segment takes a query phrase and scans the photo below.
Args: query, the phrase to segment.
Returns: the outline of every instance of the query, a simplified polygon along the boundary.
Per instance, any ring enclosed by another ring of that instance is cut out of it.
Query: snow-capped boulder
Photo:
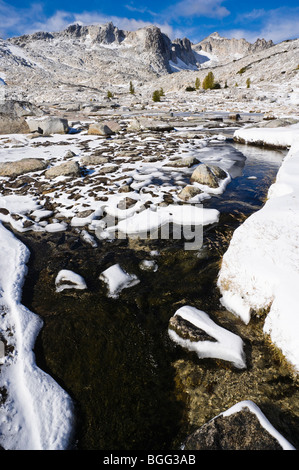
[[[114,298],[118,298],[122,290],[126,288],[132,287],[140,282],[136,275],[130,274],[123,270],[119,264],[115,264],[107,269],[101,273],[100,278],[108,287],[108,296]]]
[[[199,358],[212,358],[224,360],[232,363],[235,368],[242,369],[246,368],[246,362],[242,339],[237,335],[216,324],[207,313],[190,306],[185,306],[180,308],[170,320],[168,332],[171,339],[184,348],[196,353]]]
[[[60,271],[59,272],[55,280],[56,292],[61,292],[66,289],[76,289],[83,290],[87,288],[86,282],[82,276],[70,270],[65,269]]]
[[[256,404],[249,400],[238,403],[223,413],[217,416],[191,434],[186,440],[184,446],[184,450],[275,450],[296,450],[272,425]]]

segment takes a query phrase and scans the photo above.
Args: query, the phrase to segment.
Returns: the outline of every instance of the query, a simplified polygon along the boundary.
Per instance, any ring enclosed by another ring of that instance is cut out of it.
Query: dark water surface
[[[217,321],[237,331],[243,331],[239,321],[220,309],[216,281],[222,255],[227,247],[233,230],[249,215],[263,206],[269,186],[274,180],[283,157],[283,153],[233,144],[248,157],[241,175],[233,179],[224,193],[205,202],[205,206],[219,209],[221,213],[219,224],[205,230],[203,248],[200,252],[185,251],[181,241],[158,241],[143,242],[120,240],[93,248],[83,245],[76,233],[54,234],[17,234],[31,251],[29,271],[23,291],[23,303],[44,320],[44,326],[38,338],[35,350],[38,365],[52,376],[75,400],[77,417],[76,436],[76,449],[126,450],[163,450],[178,449],[180,444],[191,430],[224,409],[238,397],[234,396],[221,402],[221,376],[224,383],[234,384],[240,391],[245,378],[225,365],[209,361],[200,361],[171,342],[167,332],[169,319],[181,305],[192,305],[209,313],[220,311]],[[100,273],[117,262],[131,273],[135,273],[140,280],[139,285],[123,290],[118,300],[107,298],[105,287],[99,279]],[[89,290],[55,292],[55,277],[60,269],[70,269],[84,276]],[[279,382],[280,366],[275,366],[271,379],[279,381],[272,386],[262,388],[260,403],[267,401],[274,388],[284,394],[285,390]],[[154,258],[160,267],[157,272],[140,271],[139,264],[143,259],[150,259],[149,249],[159,250],[160,255]],[[252,355],[252,342],[263,342],[254,335],[247,341],[249,360]],[[296,386],[283,374],[291,400]],[[297,424],[297,411],[289,410],[293,429]],[[260,360],[260,370],[267,366],[266,360]],[[246,387],[244,395],[240,392],[241,399],[248,399]]]

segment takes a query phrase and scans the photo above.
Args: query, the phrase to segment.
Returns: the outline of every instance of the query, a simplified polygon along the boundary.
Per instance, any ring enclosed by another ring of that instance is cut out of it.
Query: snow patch
[[[6,255],[0,258],[0,266],[1,310],[6,313],[1,318],[1,334],[5,337],[8,330],[13,332],[13,336],[6,339],[13,347],[13,352],[7,354],[1,367],[0,382],[1,386],[7,390],[8,395],[0,414],[0,443],[7,450],[60,450],[67,449],[71,442],[74,423],[74,410],[72,400],[67,394],[51,377],[36,366],[33,350],[36,338],[42,326],[41,319],[21,304],[22,288],[27,270],[26,266],[29,256],[29,250],[18,240],[0,222],[0,251]]]

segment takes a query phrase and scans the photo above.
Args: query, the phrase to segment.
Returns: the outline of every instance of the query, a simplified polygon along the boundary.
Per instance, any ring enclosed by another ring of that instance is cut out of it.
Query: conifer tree
[[[211,73],[210,71],[204,79],[202,84],[202,88],[206,90],[208,89],[212,89],[214,86],[214,76],[212,72]]]
[[[161,97],[160,90],[155,90],[153,93],[152,98],[154,102],[159,102],[161,101]]]
[[[135,91],[132,81],[130,81],[130,87],[129,88],[130,94],[135,94]]]

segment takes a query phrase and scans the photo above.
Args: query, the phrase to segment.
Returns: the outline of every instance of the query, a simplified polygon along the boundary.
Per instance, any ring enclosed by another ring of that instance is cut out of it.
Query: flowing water
[[[31,251],[28,274],[24,288],[23,303],[44,319],[44,326],[38,338],[35,350],[38,365],[54,377],[75,400],[77,422],[75,447],[79,449],[128,450],[162,450],[177,449],[188,433],[228,407],[243,399],[253,399],[273,422],[294,445],[298,444],[299,395],[296,380],[262,335],[262,318],[254,320],[247,326],[220,306],[216,282],[222,255],[235,228],[248,216],[263,205],[270,184],[274,181],[284,153],[232,144],[247,156],[245,165],[228,185],[224,194],[205,201],[204,206],[220,209],[221,215],[219,223],[205,230],[203,248],[199,251],[186,251],[180,240],[158,240],[142,241],[118,240],[93,248],[83,245],[75,233],[18,235]],[[167,332],[169,319],[181,305],[191,305],[205,311],[218,323],[240,335],[246,344],[248,367],[247,371],[236,371],[221,361],[201,360],[172,343]],[[123,290],[119,299],[107,298],[105,287],[98,279],[100,273],[117,262],[140,279],[139,285]],[[54,283],[58,270],[66,268],[79,273],[86,279],[88,291],[65,291],[55,294]],[[158,250],[156,273],[139,270],[140,261],[150,258],[149,250]]]

